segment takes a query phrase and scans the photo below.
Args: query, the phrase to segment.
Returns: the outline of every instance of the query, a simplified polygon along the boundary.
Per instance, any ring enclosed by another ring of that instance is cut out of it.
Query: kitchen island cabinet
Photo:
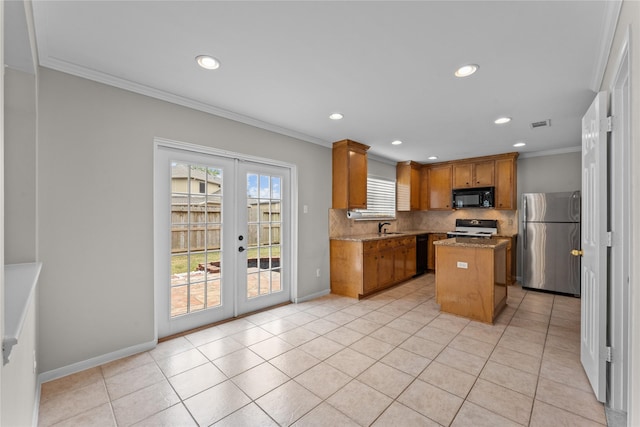
[[[487,323],[493,323],[498,314],[505,308],[507,299],[506,264],[506,251],[507,241],[503,239],[452,238],[435,242],[436,250],[436,302],[440,305],[441,311],[465,317]]]
[[[435,270],[436,265],[435,262],[435,247],[434,242],[441,240],[447,239],[447,233],[429,233],[428,236],[427,267],[428,270]]]
[[[416,236],[399,236],[373,235],[349,238],[338,238],[330,240],[330,270],[331,292],[337,294],[355,298],[360,298],[402,282],[414,276],[416,272]]]

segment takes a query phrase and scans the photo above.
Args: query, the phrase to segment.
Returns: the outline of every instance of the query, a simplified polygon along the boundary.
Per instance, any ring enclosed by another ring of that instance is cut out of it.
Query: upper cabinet
[[[332,205],[334,209],[366,209],[367,205],[367,152],[369,146],[350,140],[343,140],[333,143],[332,176]]]
[[[422,209],[433,210],[452,210],[452,164],[439,164],[437,165],[427,165],[423,167],[423,181],[424,187],[422,190],[423,200],[426,202],[422,204]]]
[[[397,211],[413,211],[421,209],[420,198],[421,176],[420,178],[421,164],[411,161],[397,163],[396,170],[396,183],[397,187],[396,196],[397,200],[396,207]]]
[[[518,153],[514,152],[506,154],[432,164],[423,165],[422,169],[421,192],[421,210],[446,210],[453,209],[451,195],[452,189],[479,187],[495,187],[495,196],[494,205],[495,209],[513,210],[517,208],[516,193],[517,195],[516,170]]]
[[[517,190],[516,177],[517,159],[518,153],[513,153],[504,157],[495,160],[495,201],[494,205],[495,209],[514,210],[517,208]]]
[[[494,186],[494,160],[489,160],[487,161],[456,163],[453,164],[453,188],[456,189],[461,188],[484,187],[489,187]]]

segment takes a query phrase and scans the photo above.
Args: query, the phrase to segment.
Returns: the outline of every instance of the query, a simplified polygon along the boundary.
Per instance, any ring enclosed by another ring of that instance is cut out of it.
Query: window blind
[[[361,213],[361,219],[372,219],[395,218],[396,214],[396,181],[369,175],[367,178],[367,209],[359,209],[355,211]]]

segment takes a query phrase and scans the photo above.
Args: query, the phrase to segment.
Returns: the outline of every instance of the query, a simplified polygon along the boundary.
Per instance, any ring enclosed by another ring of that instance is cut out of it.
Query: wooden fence
[[[171,220],[171,253],[183,253],[190,249],[192,251],[219,250],[221,246],[220,242],[221,238],[221,215],[219,206],[191,206],[190,212],[188,205],[172,205]],[[258,245],[258,233],[260,237],[260,246],[280,244],[281,238],[281,222],[273,222],[275,218],[280,219],[279,212],[271,212],[269,218],[273,221],[256,224],[252,224],[248,227],[247,246],[254,247]],[[263,220],[268,212],[261,212]],[[257,218],[255,213],[248,218]]]

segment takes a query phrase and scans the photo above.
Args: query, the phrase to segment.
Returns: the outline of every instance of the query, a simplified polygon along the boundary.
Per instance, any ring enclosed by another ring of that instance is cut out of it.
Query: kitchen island
[[[468,238],[458,237],[433,242],[436,248],[436,302],[441,306],[441,311],[454,314],[487,323],[493,323],[498,314],[505,308],[507,299],[507,265],[506,253],[507,241],[503,239]]]

